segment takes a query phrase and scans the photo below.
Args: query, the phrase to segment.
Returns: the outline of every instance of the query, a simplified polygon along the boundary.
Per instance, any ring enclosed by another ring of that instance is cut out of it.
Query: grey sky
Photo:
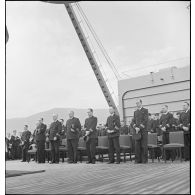
[[[67,13],[63,5],[57,5],[40,2],[8,2],[6,4],[7,21],[6,21],[10,37],[7,47],[7,98],[7,118],[18,117],[23,117],[56,107],[99,108],[106,108],[107,104],[97,82]],[[142,68],[148,65],[164,62],[174,59],[189,57],[190,53],[190,16],[189,11],[186,7],[189,3],[184,1],[172,2],[167,1],[161,2],[82,2],[81,0],[80,4],[115,65],[121,74],[128,69],[132,69],[128,74],[134,77],[138,72],[147,73],[156,67]],[[117,93],[117,83],[111,79],[114,89]],[[178,61],[170,64],[177,65]],[[105,67],[106,72],[109,74],[109,70]],[[139,69],[134,72],[133,69]],[[162,68],[162,65],[157,67]]]

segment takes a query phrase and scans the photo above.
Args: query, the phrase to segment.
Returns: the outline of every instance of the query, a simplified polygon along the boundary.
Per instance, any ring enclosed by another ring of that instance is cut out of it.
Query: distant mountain
[[[13,130],[17,130],[17,132],[19,132],[23,131],[23,128],[26,123],[29,127],[29,130],[32,131],[35,129],[35,125],[39,118],[43,117],[44,119],[44,123],[48,125],[49,124],[52,122],[52,115],[53,113],[57,113],[59,117],[59,119],[63,118],[66,121],[68,118],[68,114],[70,110],[73,110],[75,113],[75,117],[77,117],[80,119],[81,125],[83,125],[86,117],[87,117],[87,110],[85,109],[64,108],[63,108],[55,108],[50,110],[35,114],[25,118],[18,118],[6,119],[6,135],[9,131],[11,134]],[[98,119],[98,124],[103,123],[103,125],[106,121],[107,117],[109,114],[108,110],[106,109],[94,109],[94,117],[95,115]]]

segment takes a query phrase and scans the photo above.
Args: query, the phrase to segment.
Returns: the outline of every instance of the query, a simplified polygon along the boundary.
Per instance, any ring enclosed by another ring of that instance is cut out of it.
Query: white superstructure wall
[[[149,109],[150,114],[159,113],[163,105],[169,105],[169,111],[173,112],[182,111],[182,103],[185,101],[190,101],[190,68],[191,67],[187,66],[182,68],[171,67],[166,69],[160,70],[159,72],[146,75],[134,78],[122,80],[118,81],[119,99],[119,110],[121,119],[123,119],[128,123],[131,119],[136,108],[136,99],[142,99],[144,108]]]

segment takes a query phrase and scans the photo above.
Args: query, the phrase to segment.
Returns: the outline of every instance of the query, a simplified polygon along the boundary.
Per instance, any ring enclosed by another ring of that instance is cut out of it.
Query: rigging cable
[[[77,7],[82,15],[90,31],[94,38],[101,50],[103,55],[104,55],[105,58],[113,72],[117,80],[119,80],[120,76],[120,74],[119,74],[117,69],[116,68],[116,67],[110,58],[101,42],[93,28],[90,23],[87,17],[83,11],[81,7],[78,3],[75,3]]]

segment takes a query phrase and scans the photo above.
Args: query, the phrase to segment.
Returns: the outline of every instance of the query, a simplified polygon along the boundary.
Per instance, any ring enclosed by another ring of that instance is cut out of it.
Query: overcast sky
[[[107,104],[79,41],[66,10],[64,5],[58,5],[40,2],[14,2],[8,1],[6,4],[6,22],[10,37],[7,47],[6,69],[7,75],[6,84],[7,118],[18,117],[24,117],[56,107],[95,108],[107,108]],[[82,2],[81,0],[80,5],[85,13],[112,60],[116,66],[120,74],[126,78],[123,73],[135,76],[139,73],[147,74],[151,70],[155,70],[163,65],[147,68],[145,66],[161,63],[176,59],[181,59],[170,63],[176,65],[190,55],[190,12],[186,7],[189,2],[171,2],[167,1],[161,2]],[[117,93],[117,82],[110,77],[115,93]],[[105,66],[105,71],[109,76],[109,71]],[[126,72],[129,68],[131,72]]]

